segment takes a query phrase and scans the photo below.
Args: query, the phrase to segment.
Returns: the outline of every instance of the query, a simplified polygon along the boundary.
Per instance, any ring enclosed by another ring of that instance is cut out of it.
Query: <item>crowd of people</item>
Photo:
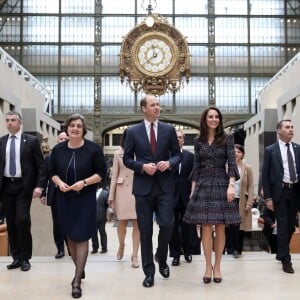
[[[233,135],[225,132],[221,112],[217,107],[209,107],[202,112],[199,125],[200,131],[194,142],[194,154],[183,149],[185,133],[160,120],[160,106],[158,98],[153,95],[147,95],[139,102],[144,119],[139,123],[126,129],[123,133],[119,149],[114,154],[110,186],[108,190],[102,185],[108,173],[103,152],[99,145],[85,138],[87,126],[84,116],[74,113],[65,121],[62,132],[58,134],[57,144],[44,158],[38,138],[22,132],[22,116],[17,112],[7,112],[5,118],[8,134],[0,138],[0,197],[7,223],[10,251],[13,261],[6,268],[10,270],[19,268],[23,271],[29,271],[31,267],[32,245],[30,207],[33,198],[39,198],[43,204],[51,206],[54,242],[57,248],[56,260],[65,256],[65,244],[74,264],[75,270],[71,285],[71,294],[74,299],[82,297],[81,282],[85,277],[85,270],[89,249],[89,240],[92,239],[92,254],[97,253],[101,245],[100,253],[108,252],[108,237],[105,229],[108,209],[114,210],[119,246],[115,257],[120,261],[124,256],[127,227],[132,224],[132,244],[131,267],[139,268],[139,245],[141,249],[141,266],[145,276],[142,285],[147,289],[155,285],[156,261],[162,278],[170,278],[170,268],[167,261],[168,251],[174,267],[179,266],[181,254],[187,263],[192,263],[192,255],[200,253],[199,225],[205,260],[205,267],[202,279],[204,284],[222,282],[221,262],[225,250],[236,258],[242,254],[244,233],[252,229],[252,209],[255,199],[252,167],[244,161],[245,150],[242,145],[234,143]],[[300,173],[300,145],[293,142],[293,126],[291,120],[282,120],[277,125],[278,141],[265,148],[262,170],[262,188],[265,206],[262,212],[263,231],[269,242],[271,253],[276,253],[276,259],[281,261],[283,272],[294,273],[289,248],[290,240],[295,229],[299,195],[298,177]],[[157,248],[153,250],[153,229],[154,219],[159,227]],[[199,249],[194,249],[195,243]]]

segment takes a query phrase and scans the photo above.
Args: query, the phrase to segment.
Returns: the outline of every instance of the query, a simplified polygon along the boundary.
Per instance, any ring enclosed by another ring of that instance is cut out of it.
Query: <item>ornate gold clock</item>
[[[147,25],[146,19],[130,31],[124,39],[121,47],[120,56],[120,75],[122,83],[126,77],[132,89],[136,92],[142,90],[146,93],[152,94],[161,95],[168,91],[176,92],[180,86],[184,76],[188,82],[190,74],[190,56],[188,46],[186,40],[176,28],[168,23],[166,19],[156,15],[151,15],[153,22],[152,26]]]
[[[171,39],[166,34],[162,33],[152,33],[150,32],[138,38],[132,49],[133,59],[139,71],[149,76],[162,76],[170,72],[176,63],[178,56],[178,50],[176,46]]]

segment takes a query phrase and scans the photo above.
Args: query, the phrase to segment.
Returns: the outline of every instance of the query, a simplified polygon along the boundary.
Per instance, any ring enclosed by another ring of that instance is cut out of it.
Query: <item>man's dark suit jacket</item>
[[[31,195],[35,187],[43,187],[45,183],[46,177],[45,163],[40,149],[40,144],[37,138],[31,135],[24,133],[23,132],[21,136],[20,153],[21,168],[23,183],[24,191],[27,196]],[[0,190],[1,192],[4,173],[5,164],[6,156],[6,146],[9,135],[6,135],[0,138]]]
[[[283,165],[279,143],[277,142],[265,148],[264,158],[263,162],[262,173],[262,182],[264,197],[265,199],[272,198],[275,203],[279,202],[282,188],[282,184],[284,172]],[[293,143],[292,144],[294,152],[296,166],[298,177],[299,179],[300,173],[300,145]]]
[[[102,190],[97,198],[96,203],[96,221],[99,223],[105,223],[107,218],[106,215],[106,211],[108,207],[108,200],[109,194],[107,190],[106,189],[102,189]]]
[[[52,202],[54,199],[56,191],[56,187],[52,180],[49,177],[49,173],[51,162],[51,154],[50,154],[46,156],[45,157],[45,165],[46,169],[47,179],[45,183],[45,186],[43,186],[43,191],[42,196],[47,198],[47,205],[50,206],[51,206]]]
[[[185,208],[189,200],[189,198],[191,191],[191,179],[190,177],[193,166],[194,160],[194,154],[188,151],[183,149],[182,152],[182,158],[180,170],[180,174],[179,171],[179,165],[176,169],[176,172],[174,172],[175,190],[175,195],[176,201],[181,200],[181,205],[183,204]]]
[[[134,171],[133,190],[134,195],[144,196],[150,194],[154,180],[158,183],[161,189],[165,193],[170,193],[174,192],[174,181],[171,173],[172,169],[176,169],[181,160],[182,155],[179,146],[175,129],[171,125],[158,121],[157,136],[157,147],[155,155],[152,152],[144,121],[142,122],[128,129],[125,143],[123,161],[125,166],[133,170]],[[171,170],[170,169],[163,172],[157,171],[153,177],[143,172],[143,164],[150,163],[157,163],[160,161],[169,161]]]

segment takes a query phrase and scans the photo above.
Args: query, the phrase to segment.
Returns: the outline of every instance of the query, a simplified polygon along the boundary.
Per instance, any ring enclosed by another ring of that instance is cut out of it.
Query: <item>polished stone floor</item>
[[[109,222],[107,227],[109,251],[105,254],[89,254],[86,270],[86,278],[82,283],[83,299],[92,300],[106,300],[165,299],[180,300],[184,299],[233,300],[282,300],[286,299],[291,300],[300,298],[300,254],[293,254],[292,259],[296,274],[287,274],[282,271],[280,262],[275,261],[274,256],[263,251],[253,252],[245,252],[240,258],[236,259],[229,255],[224,255],[222,267],[223,282],[219,284],[213,283],[207,285],[203,284],[202,279],[204,268],[204,255],[193,256],[193,262],[189,264],[182,260],[179,267],[170,267],[171,275],[169,279],[163,279],[157,271],[155,278],[155,283],[154,287],[147,289],[141,285],[144,275],[141,268],[135,269],[131,267],[130,256],[131,246],[130,242],[131,228],[128,228],[128,233],[126,239],[126,248],[124,258],[117,262],[116,255],[118,245],[116,235],[116,228]],[[11,257],[0,257],[0,300],[19,300],[23,299],[30,300],[53,300],[72,299],[70,283],[73,277],[74,268],[69,256],[58,260],[53,257],[36,256],[31,259],[32,267],[29,272],[23,272],[19,270],[7,270],[6,265],[11,262]],[[171,266],[171,258],[168,262]],[[156,239],[154,235],[154,246]]]

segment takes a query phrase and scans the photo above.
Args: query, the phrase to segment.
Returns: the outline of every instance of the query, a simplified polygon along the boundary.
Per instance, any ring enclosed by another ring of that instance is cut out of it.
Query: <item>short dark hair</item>
[[[68,126],[69,126],[72,121],[77,120],[81,120],[83,125],[83,136],[85,136],[87,132],[87,126],[85,120],[85,119],[82,115],[78,113],[75,113],[73,114],[65,120],[63,127],[64,127],[64,131],[67,133]]]
[[[289,119],[284,119],[280,121],[277,123],[276,129],[278,129],[282,128],[284,122],[291,122],[291,120]]]
[[[16,115],[21,121],[22,119],[22,117],[20,113],[15,111],[10,111],[5,114],[7,115]]]
[[[145,108],[147,105],[147,95],[143,97],[140,101],[140,107],[142,110],[143,105]]]

